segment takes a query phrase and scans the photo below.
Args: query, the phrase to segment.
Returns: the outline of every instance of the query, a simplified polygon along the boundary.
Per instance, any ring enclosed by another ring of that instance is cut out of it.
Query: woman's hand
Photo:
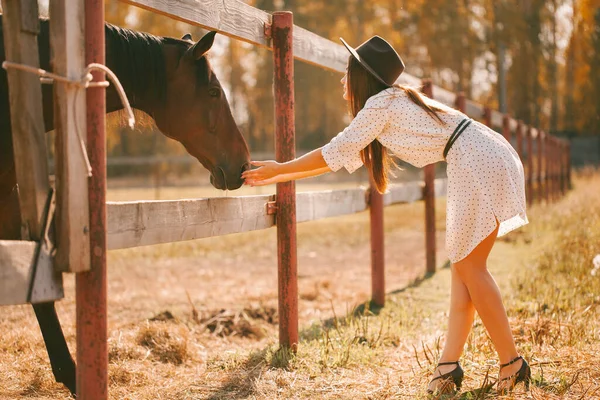
[[[245,180],[245,184],[251,186],[260,186],[317,176],[331,171],[322,156],[321,147],[293,160],[283,163],[279,163],[275,161],[252,161],[251,165],[259,167],[259,168],[243,172],[241,177]]]
[[[252,186],[259,186],[268,185],[274,183],[282,182],[281,177],[279,174],[281,164],[275,161],[251,161],[251,165],[260,167],[259,168],[245,171],[242,174],[246,184]]]

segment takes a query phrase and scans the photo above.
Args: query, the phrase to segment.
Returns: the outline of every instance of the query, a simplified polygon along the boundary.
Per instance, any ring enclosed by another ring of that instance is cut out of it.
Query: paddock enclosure
[[[58,56],[53,73],[68,78],[72,83],[56,82],[56,114],[60,119],[57,130],[61,145],[57,150],[57,187],[53,190],[49,183],[41,104],[40,79],[34,74],[6,64],[9,80],[13,138],[22,215],[22,241],[0,241],[0,306],[48,301],[62,299],[62,272],[76,272],[77,329],[77,393],[82,399],[106,399],[108,395],[106,251],[203,238],[277,227],[279,318],[280,345],[294,350],[298,344],[298,286],[296,223],[355,213],[369,209],[370,214],[372,302],[383,307],[385,300],[383,207],[393,204],[423,201],[425,209],[424,225],[427,273],[436,272],[435,196],[445,196],[446,180],[435,178],[435,165],[425,166],[424,181],[394,185],[382,196],[373,187],[297,193],[293,182],[278,184],[275,194],[269,195],[160,201],[106,202],[105,71],[87,68],[93,63],[104,65],[104,1],[59,0],[50,2],[52,46]],[[348,55],[344,47],[293,24],[293,15],[289,12],[268,13],[234,0],[124,0],[123,2],[256,45],[273,50],[276,135],[275,150],[277,162],[295,158],[294,113],[294,59],[344,74]],[[466,98],[463,93],[453,93],[405,73],[398,82],[421,87],[425,94],[454,107],[498,130],[513,144],[525,164],[528,202],[551,202],[564,194],[570,186],[569,143]],[[36,0],[19,1],[3,0],[6,59],[13,64],[39,68],[37,57],[38,6]],[[87,126],[87,136],[78,130],[81,126]],[[55,231],[49,229],[54,216]],[[91,73],[94,79],[90,83],[86,73]],[[86,95],[76,95],[85,89]]]

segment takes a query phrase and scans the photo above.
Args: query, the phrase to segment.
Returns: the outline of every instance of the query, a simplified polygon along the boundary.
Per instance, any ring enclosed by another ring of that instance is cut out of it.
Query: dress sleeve
[[[330,169],[335,172],[344,167],[350,173],[355,172],[363,163],[359,153],[381,134],[388,121],[388,108],[371,106],[367,103],[364,107],[355,117],[348,127],[347,127],[322,148],[322,156]]]

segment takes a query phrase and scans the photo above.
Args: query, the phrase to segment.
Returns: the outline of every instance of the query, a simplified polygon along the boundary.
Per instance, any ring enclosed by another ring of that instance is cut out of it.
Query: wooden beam
[[[86,141],[86,102],[85,89],[76,86],[54,82],[54,116],[56,135],[56,188],[57,192],[56,227],[57,252],[55,258],[55,268],[61,271],[80,272],[90,270],[90,262],[88,180],[88,166],[82,150],[81,140]],[[52,0],[50,4],[50,40],[52,48],[52,72],[76,81],[80,80],[85,70],[84,25],[84,3],[78,0]]]
[[[367,204],[366,197],[368,190],[365,188],[355,188],[353,189],[298,193],[296,202],[297,206],[297,222],[303,222],[344,215],[356,213],[367,209]]]
[[[9,68],[7,72],[9,87],[10,108],[12,135],[17,178],[19,186],[19,200],[22,218],[22,239],[38,241],[41,229],[41,219],[49,190],[46,139],[43,118],[41,85],[38,76],[19,70]],[[39,60],[37,38],[39,28],[37,0],[24,0],[16,1],[2,0],[4,44],[6,60],[33,67],[39,68]]]
[[[180,0],[176,1],[164,0],[122,0],[122,2],[142,8],[189,24],[199,26],[205,29],[217,31],[233,38],[263,47],[270,47],[270,40],[265,34],[264,26],[271,23],[271,14],[236,0]]]
[[[36,254],[36,242],[30,241],[14,241],[0,240],[0,305],[13,305],[26,304],[32,272],[32,264]],[[37,265],[36,277],[33,287],[31,302],[36,303],[57,300],[63,298],[62,275],[55,272],[52,265],[51,258],[47,252],[42,252]]]
[[[107,202],[108,216],[108,249],[110,250],[181,241],[266,229],[275,225],[275,216],[267,212],[267,203],[275,200],[273,195],[197,199],[169,201]],[[297,223],[356,213],[367,209],[366,188],[349,189],[299,193],[296,196]],[[392,185],[384,197],[384,203],[388,205],[422,200],[422,182],[411,182],[403,184]],[[446,179],[436,179],[435,184],[435,196],[442,196],[446,194]]]
[[[118,249],[162,243],[182,241],[269,228],[274,225],[274,215],[268,215],[266,211],[266,203],[275,199],[271,195],[260,196],[237,197],[172,201],[112,202],[107,202],[108,222],[108,249]]]

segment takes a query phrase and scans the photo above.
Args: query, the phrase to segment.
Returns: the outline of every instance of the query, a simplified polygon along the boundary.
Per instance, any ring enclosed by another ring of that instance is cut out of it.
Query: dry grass
[[[300,303],[301,341],[297,355],[277,349],[276,268],[274,230],[182,243],[111,252],[109,259],[110,392],[113,399],[424,399],[423,390],[442,347],[448,307],[449,271],[446,267],[430,278],[420,274],[424,265],[422,204],[390,207],[386,212],[387,306],[379,311],[363,303],[369,293],[367,213],[304,224],[299,227]],[[490,268],[501,287],[519,348],[532,364],[534,381],[531,392],[505,397],[519,399],[600,399],[600,272],[593,276],[592,258],[600,252],[600,173],[578,176],[575,189],[560,202],[530,209],[530,225],[500,241],[491,253]],[[0,398],[68,399],[66,391],[54,383],[35,321],[27,307],[0,308]],[[497,376],[496,356],[482,324],[477,320],[462,362],[467,376],[462,394],[453,398],[470,399],[497,398],[493,389],[486,393],[482,389]],[[75,347],[72,281],[67,281],[67,298],[58,305],[72,353]],[[443,213],[438,211],[438,227],[443,228]],[[439,254],[440,267],[444,262],[442,245]],[[444,210],[443,199],[436,209]]]

